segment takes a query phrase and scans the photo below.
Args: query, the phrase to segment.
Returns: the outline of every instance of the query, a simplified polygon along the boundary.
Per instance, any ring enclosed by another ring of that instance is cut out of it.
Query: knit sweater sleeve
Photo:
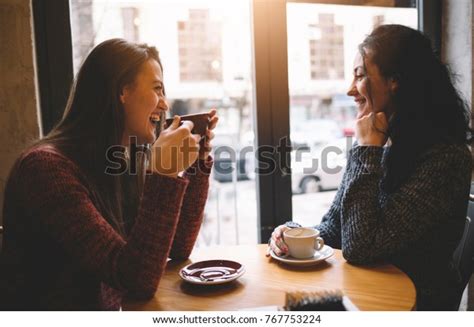
[[[345,187],[345,182],[347,179],[347,167],[343,176],[342,181],[339,187],[332,203],[327,213],[323,217],[320,224],[314,227],[320,231],[320,235],[324,240],[325,243],[334,248],[341,249],[341,223],[340,219],[341,211],[341,202]]]
[[[185,173],[185,177],[190,181],[184,197],[179,220],[175,236],[173,242],[170,254],[170,259],[186,259],[190,255],[198,236],[203,219],[205,206],[207,199],[209,187],[209,177],[213,164],[212,157],[205,160],[197,160]]]
[[[350,263],[367,264],[387,260],[393,255],[405,249],[432,229],[449,224],[449,217],[453,217],[453,212],[457,212],[455,207],[456,199],[464,196],[464,185],[469,185],[471,165],[469,152],[449,149],[443,149],[436,151],[432,151],[425,156],[408,180],[395,191],[389,195],[382,205],[380,201],[380,191],[379,184],[383,173],[381,163],[383,148],[371,146],[359,146],[352,149],[351,158],[353,165],[349,171],[348,183],[341,200],[342,249],[343,255]]]
[[[154,174],[147,176],[144,187],[144,193],[140,204],[136,222],[126,242],[104,218],[95,206],[91,195],[84,182],[78,167],[66,157],[54,152],[34,150],[23,158],[17,176],[25,208],[40,233],[54,241],[69,255],[77,260],[82,267],[113,288],[126,291],[139,298],[149,298],[153,296],[165,267],[172,240],[175,232],[181,205],[188,181],[170,178]]]
[[[327,213],[323,217],[320,224],[314,227],[320,231],[320,236],[324,239],[325,243],[329,245],[334,248],[341,249],[341,205],[342,197],[344,193],[348,178],[349,172],[351,165],[351,160],[348,159],[347,161],[345,170],[339,187],[331,205]]]

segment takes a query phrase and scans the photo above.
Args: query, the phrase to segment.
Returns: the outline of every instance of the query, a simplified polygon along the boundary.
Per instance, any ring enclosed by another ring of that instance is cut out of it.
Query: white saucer
[[[290,256],[284,257],[280,257],[276,255],[272,250],[270,253],[271,257],[276,260],[284,263],[289,265],[300,266],[311,266],[319,263],[331,257],[334,253],[334,249],[328,245],[324,245],[323,248],[315,253],[314,257],[306,259],[297,259]]]

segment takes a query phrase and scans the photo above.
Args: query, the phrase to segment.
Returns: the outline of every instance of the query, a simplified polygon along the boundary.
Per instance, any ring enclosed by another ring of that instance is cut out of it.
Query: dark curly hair
[[[388,192],[395,190],[407,179],[414,169],[414,162],[421,154],[436,144],[470,144],[472,140],[472,131],[469,126],[471,116],[469,106],[454,86],[452,76],[447,65],[442,63],[437,53],[433,50],[430,40],[421,32],[402,25],[381,25],[372,31],[359,46],[359,50],[365,62],[368,56],[377,67],[384,78],[392,78],[398,82],[398,88],[392,99],[396,110],[389,119],[388,135],[392,142],[387,159],[387,169],[383,184],[384,189]]]

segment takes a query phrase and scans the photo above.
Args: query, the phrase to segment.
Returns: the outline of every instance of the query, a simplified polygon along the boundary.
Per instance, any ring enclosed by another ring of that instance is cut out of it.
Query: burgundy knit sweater
[[[0,310],[119,310],[123,295],[147,299],[155,294],[168,258],[187,258],[192,250],[200,228],[209,185],[209,175],[213,160],[195,162],[199,167],[196,174],[187,174],[182,178],[171,178],[155,174],[147,175],[141,200],[135,222],[126,240],[118,234],[97,210],[97,204],[86,186],[85,177],[75,163],[52,147],[43,146],[24,152],[14,165],[5,190],[3,247],[0,256]]]

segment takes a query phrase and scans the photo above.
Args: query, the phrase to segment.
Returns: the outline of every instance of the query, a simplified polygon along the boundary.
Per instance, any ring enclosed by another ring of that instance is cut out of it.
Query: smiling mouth
[[[149,119],[152,124],[156,125],[160,123],[161,117],[160,119],[160,114],[152,114]]]

